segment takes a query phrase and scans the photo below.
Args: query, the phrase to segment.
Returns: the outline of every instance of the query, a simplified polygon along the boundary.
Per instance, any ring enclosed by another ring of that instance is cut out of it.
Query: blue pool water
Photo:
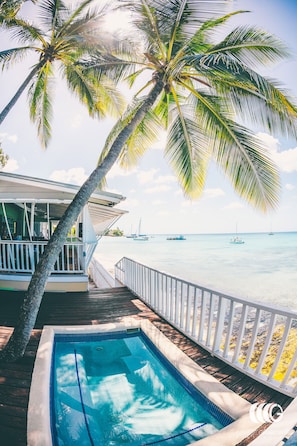
[[[210,402],[179,374],[175,369],[160,353],[144,334],[140,331],[136,333],[119,332],[111,334],[81,335],[56,335],[52,373],[51,399],[52,403],[52,431],[55,445],[106,446],[132,445],[137,446],[151,445],[182,446],[212,434],[233,421]]]

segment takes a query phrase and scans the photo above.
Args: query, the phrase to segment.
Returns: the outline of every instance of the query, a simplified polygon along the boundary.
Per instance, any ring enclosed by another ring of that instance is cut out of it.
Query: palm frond
[[[214,151],[212,155],[217,164],[219,165],[229,178],[236,192],[243,198],[257,209],[265,212],[276,207],[279,201],[280,183],[279,173],[276,166],[269,156],[266,148],[249,130],[229,121],[228,125],[234,135],[233,142],[224,138],[217,138]]]
[[[23,19],[15,18],[8,21],[7,20],[3,23],[1,23],[1,27],[9,32],[11,39],[17,39],[19,42],[24,43],[34,42],[36,39],[40,40],[42,35],[43,35],[42,30],[28,22]]]
[[[38,133],[42,146],[46,147],[51,136],[51,128],[50,123],[52,115],[51,92],[51,88],[52,76],[53,76],[51,64],[48,63],[43,66],[39,72],[36,80],[29,90],[30,106],[30,115],[31,119],[37,126]]]
[[[64,17],[64,19],[56,29],[56,38],[61,37],[66,37],[76,42],[77,45],[81,44],[85,45],[87,41],[95,43],[95,39],[97,42],[97,46],[100,46],[100,38],[104,38],[104,32],[100,32],[100,26],[102,29],[103,22],[106,14],[111,11],[112,4],[103,4],[99,7],[97,2],[96,8],[91,11],[89,7],[96,0],[87,0],[83,2],[73,11],[68,12],[69,17]]]
[[[186,56],[187,63],[195,67],[204,77],[221,97],[224,100],[229,101],[236,113],[241,114],[243,119],[252,123],[260,124],[271,132],[276,133],[280,132],[286,135],[291,134],[297,136],[296,132],[297,118],[297,108],[293,101],[289,99],[289,94],[278,85],[267,77],[262,76],[239,61],[231,57],[226,54],[222,54],[219,59],[215,55],[207,56],[207,63],[205,66],[205,59],[193,56]]]
[[[203,190],[206,176],[206,170],[210,155],[206,142],[205,135],[199,124],[199,120],[191,119],[195,116],[192,105],[180,105],[171,112],[173,116],[168,132],[168,138],[165,150],[165,155],[176,174],[179,181],[186,195],[192,198],[196,198],[200,196]]]
[[[90,73],[94,76],[100,79],[104,76],[110,77],[114,82],[118,83],[124,80],[135,73],[135,71],[138,67],[138,62],[135,62],[117,57],[110,54],[104,54],[100,52],[95,55],[90,55],[88,58],[82,59],[78,62],[81,66],[83,70]]]
[[[221,54],[227,54],[239,60],[246,65],[252,67],[256,64],[274,63],[289,56],[289,51],[285,45],[275,36],[260,29],[249,26],[239,26],[230,33],[218,44],[209,49],[206,54],[218,55],[219,58]]]
[[[212,19],[203,22],[190,39],[186,42],[186,46],[183,50],[185,54],[190,54],[194,55],[207,53],[207,50],[213,46],[208,40],[208,36],[212,37],[212,33],[216,28],[221,26],[227,22],[230,18],[236,15],[248,12],[244,10],[238,10],[222,16]]]
[[[69,64],[64,71],[69,89],[75,93],[82,103],[86,105],[91,116],[97,115],[102,118],[109,114],[116,117],[123,112],[125,105],[125,101],[123,97],[115,87],[114,83],[108,77],[101,78],[100,81],[90,73],[86,72],[80,68],[79,64]]]
[[[2,65],[2,69],[6,69],[10,68],[11,65],[17,62],[21,62],[26,55],[30,52],[34,51],[35,50],[31,47],[25,46],[27,47],[23,47],[11,48],[7,50],[0,51],[0,64]]]
[[[120,119],[116,122],[111,131],[106,139],[103,149],[99,158],[98,164],[105,158],[115,140],[124,128],[129,125],[129,124],[133,118],[141,108],[145,101],[145,97],[140,99],[135,99],[127,108]]]
[[[139,123],[130,137],[127,141],[119,157],[119,165],[125,169],[129,169],[133,167],[137,164],[139,160],[144,154],[152,145],[157,139],[160,132],[163,128],[161,124],[158,116],[151,110],[145,116],[141,122]]]
[[[279,187],[280,183],[277,169],[269,157],[266,150],[254,136],[252,132],[234,122],[231,118],[230,110],[228,108],[226,102],[217,97],[196,92],[196,95],[191,95],[191,102],[193,102],[196,114],[200,119],[200,125],[206,137],[208,137],[207,145],[212,154],[213,158],[229,177],[236,192],[259,210],[266,211],[270,208],[275,207],[279,197]]]
[[[52,33],[53,30],[59,29],[62,25],[64,20],[66,20],[69,16],[69,9],[66,5],[62,0],[56,1],[58,0],[43,0],[39,5],[39,18],[44,28]]]

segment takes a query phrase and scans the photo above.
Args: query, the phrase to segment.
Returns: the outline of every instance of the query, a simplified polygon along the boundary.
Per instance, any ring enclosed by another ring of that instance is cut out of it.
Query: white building
[[[32,275],[46,244],[67,207],[77,193],[79,186],[67,184],[9,173],[0,172],[0,289],[19,290],[26,290]],[[88,287],[88,267],[99,239],[126,211],[114,207],[125,198],[119,195],[98,190],[94,192],[79,217],[68,236],[66,241],[47,283],[46,291],[86,291]]]

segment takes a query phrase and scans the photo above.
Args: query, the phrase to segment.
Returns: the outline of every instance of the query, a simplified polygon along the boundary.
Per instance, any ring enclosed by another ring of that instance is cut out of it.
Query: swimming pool
[[[85,335],[56,335],[53,362],[51,406],[52,431],[55,446],[60,446],[77,444],[84,445],[117,446],[127,444],[134,446],[160,444],[183,446],[213,434],[234,421],[213,405],[178,372],[155,347],[142,331],[137,329],[109,334]]]
[[[27,439],[28,446],[90,445],[111,446],[127,445],[136,446],[157,444],[182,446],[188,444],[216,446],[223,440],[225,445],[234,445],[254,431],[258,426],[249,420],[249,403],[224,386],[207,373],[173,344],[152,324],[147,320],[136,321],[127,317],[121,324],[109,324],[93,326],[44,326],[35,362],[29,399]]]

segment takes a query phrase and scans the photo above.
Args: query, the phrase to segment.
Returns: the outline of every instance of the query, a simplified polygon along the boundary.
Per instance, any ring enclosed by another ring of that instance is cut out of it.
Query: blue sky
[[[297,142],[266,134],[257,129],[268,144],[281,173],[282,189],[281,199],[277,210],[266,215],[259,213],[235,194],[230,185],[213,164],[210,168],[203,195],[200,199],[192,202],[185,199],[170,169],[164,161],[162,151],[162,140],[151,149],[134,171],[124,172],[115,165],[108,178],[108,190],[122,194],[127,198],[120,207],[130,211],[116,224],[127,232],[135,231],[141,217],[143,231],[150,233],[210,233],[233,232],[237,224],[239,232],[297,231]],[[110,118],[101,122],[91,119],[83,108],[67,91],[66,87],[61,83],[56,86],[54,107],[53,138],[47,150],[42,149],[36,135],[36,131],[28,116],[27,98],[25,93],[0,127],[0,139],[4,150],[11,158],[5,170],[17,173],[79,184],[88,176],[96,165],[99,154],[113,122]],[[297,3],[293,0],[234,0],[234,9],[248,10],[252,12],[233,18],[231,24],[235,26],[239,23],[254,24],[280,37],[292,50],[292,58],[264,73],[277,80],[297,98],[296,74],[297,70]],[[30,65],[30,61],[7,72],[0,73],[0,108],[4,107],[23,80]],[[1,35],[1,49],[7,44],[3,35]]]

